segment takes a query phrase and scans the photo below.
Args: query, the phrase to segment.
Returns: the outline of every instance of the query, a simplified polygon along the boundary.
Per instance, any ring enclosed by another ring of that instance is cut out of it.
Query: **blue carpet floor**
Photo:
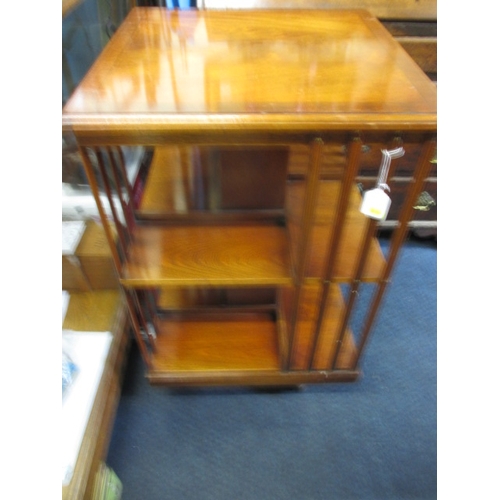
[[[123,483],[123,500],[281,500],[334,499],[347,500],[432,499],[437,497],[436,338],[436,240],[410,240],[405,243],[361,364],[364,376],[356,383],[309,386],[296,390],[274,393],[245,390],[207,390],[174,392],[161,387],[151,387],[144,377],[144,367],[136,348],[132,348],[107,459]]]

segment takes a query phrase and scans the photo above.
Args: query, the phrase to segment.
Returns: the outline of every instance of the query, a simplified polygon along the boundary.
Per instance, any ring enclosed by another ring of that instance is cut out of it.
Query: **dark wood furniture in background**
[[[373,15],[365,11],[308,10],[300,11],[170,11],[160,8],[135,8],[130,14],[69,100],[63,111],[63,129],[74,132],[103,222],[150,382],[171,385],[286,385],[355,380],[360,374],[359,362],[418,199],[434,163],[436,126],[436,87]],[[380,224],[359,213],[360,198],[356,178],[366,165],[379,167],[382,149],[403,146],[408,153],[392,163],[389,177],[408,176],[389,251],[384,255],[375,236]],[[121,146],[147,146],[152,159],[141,174],[143,181],[139,197],[125,171]],[[359,331],[352,330],[352,314],[363,283],[372,283],[373,297]],[[107,192],[117,232],[113,235],[98,193]]]

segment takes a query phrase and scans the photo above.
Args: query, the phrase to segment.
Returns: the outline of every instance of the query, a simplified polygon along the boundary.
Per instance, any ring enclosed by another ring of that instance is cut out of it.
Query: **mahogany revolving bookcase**
[[[214,385],[281,386],[356,380],[360,373],[360,360],[417,201],[436,158],[436,87],[375,18],[363,10],[180,11],[146,7],[132,10],[63,108],[63,129],[74,134],[101,217],[150,383],[172,385]],[[379,166],[383,151],[403,147],[406,154],[391,162],[387,183],[401,171],[410,178],[386,256],[377,241],[378,221],[360,213],[361,196],[356,180],[360,170]],[[354,332],[351,319],[362,284],[374,286],[371,300],[360,327]],[[141,150],[141,167],[132,176],[125,158],[130,150]]]

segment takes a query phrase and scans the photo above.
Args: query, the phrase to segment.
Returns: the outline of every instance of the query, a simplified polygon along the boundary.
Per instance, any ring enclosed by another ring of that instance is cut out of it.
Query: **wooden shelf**
[[[248,285],[255,286],[278,285],[287,285],[292,283],[287,241],[285,228],[271,225],[211,226],[194,226],[140,226],[136,228],[126,264],[123,270],[121,283],[127,287],[210,286],[233,286]]]
[[[271,315],[260,313],[218,315],[207,313],[159,320],[156,347],[156,351],[153,356],[151,374],[158,376],[160,374],[170,375],[174,372],[239,371],[274,371],[279,370],[278,342],[276,324]]]
[[[198,383],[203,379],[207,384],[211,382],[219,384],[226,378],[237,380],[236,373],[247,379],[253,376],[255,381],[275,379],[275,383],[279,384],[293,381],[295,376],[309,371],[309,361],[313,347],[314,328],[317,320],[320,289],[320,285],[304,286],[299,313],[295,344],[291,359],[290,372],[283,371],[281,363],[286,336],[279,340],[278,324],[273,314],[261,312],[233,313],[202,312],[170,314],[156,321],[157,335],[156,346],[148,376],[157,383],[169,383],[173,385],[185,383]],[[318,337],[316,352],[312,365],[313,371],[333,372],[332,363],[344,307],[342,296],[338,286],[332,285],[328,300],[323,324]],[[347,329],[335,369],[352,374],[356,371],[353,365],[356,348],[352,333]],[[289,325],[291,316],[292,288],[283,290],[285,320]]]
[[[306,277],[313,280],[322,279],[323,270],[327,256],[329,242],[333,228],[334,212],[340,192],[341,182],[323,180],[320,184],[317,205],[315,209],[314,223],[306,269]],[[349,205],[347,211],[343,232],[337,257],[337,265],[330,277],[331,280],[341,282],[353,278],[368,221],[366,217],[359,212],[361,201],[361,196],[356,186],[352,186]],[[299,245],[300,223],[301,209],[305,186],[303,181],[294,181],[289,183],[287,191],[288,223],[290,231],[291,246],[293,255],[297,256]],[[365,281],[375,281],[380,277],[385,265],[385,260],[378,241],[374,238],[371,244],[362,278]]]
[[[198,217],[200,212],[192,209],[196,206],[194,193],[189,194],[192,185],[188,172],[192,167],[193,147],[187,146],[183,148],[171,146],[157,148],[150,171],[139,213],[141,217],[156,219],[174,214]],[[321,279],[331,233],[334,212],[340,193],[340,181],[322,179],[315,214],[306,278]],[[336,281],[345,281],[353,277],[358,255],[368,220],[359,211],[361,199],[357,186],[352,186],[344,233],[341,241],[336,270],[330,278]],[[290,233],[292,252],[296,256],[298,251],[300,234],[300,219],[306,182],[297,180],[287,183],[286,197],[287,217]],[[374,281],[378,279],[385,265],[385,261],[378,242],[375,238],[371,246],[363,276],[365,281]],[[304,152],[300,147],[291,147],[289,168],[293,170],[296,163],[305,163],[307,159],[307,148]],[[200,185],[197,193],[206,192],[206,179],[198,178]],[[339,160],[331,160],[330,164],[340,166]],[[218,213],[213,217],[222,217],[223,213]],[[258,217],[258,212],[254,212],[252,217]]]
[[[308,370],[303,367],[303,363],[298,362],[293,370],[287,371],[281,370],[280,359],[278,326],[271,315],[263,313],[228,314],[223,316],[209,313],[200,315],[172,317],[159,321],[157,328],[158,333],[155,352],[152,357],[152,366],[146,375],[151,383],[177,387],[182,386],[222,386],[226,385],[269,386],[298,385],[305,382],[322,383],[337,381],[355,381],[359,375],[359,370],[350,368],[350,360],[354,352],[354,345],[351,338],[347,338],[339,358],[337,370],[325,369]],[[325,344],[332,339],[326,334],[321,342]],[[319,360],[317,366],[323,365],[325,360]],[[322,346],[322,353],[327,353],[328,349]],[[331,326],[331,322],[327,322],[325,331]]]

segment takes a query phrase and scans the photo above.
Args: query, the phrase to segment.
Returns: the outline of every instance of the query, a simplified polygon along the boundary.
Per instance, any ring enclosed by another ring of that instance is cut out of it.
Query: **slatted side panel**
[[[310,250],[309,243],[312,232],[314,218],[314,214],[319,188],[320,175],[324,145],[320,139],[313,141],[310,147],[309,166],[307,174],[305,198],[303,203],[302,218],[300,225],[301,229],[300,246],[295,265],[294,285],[289,327],[290,332],[286,364],[286,368],[290,368],[297,346],[297,333],[299,314],[299,307],[303,298],[307,258]]]
[[[128,248],[133,238],[133,233],[136,223],[134,211],[133,189],[127,176],[123,152],[120,147],[81,147],[80,151],[85,169],[108,241],[117,273],[121,276],[122,267],[126,261]],[[136,339],[146,362],[150,359],[150,352],[155,348],[155,311],[151,309],[151,290],[125,290],[131,320]]]
[[[398,224],[394,231],[392,236],[386,265],[373,296],[367,313],[365,318],[360,340],[358,344],[356,355],[352,362],[352,366],[357,366],[363,353],[365,346],[378,311],[398,255],[408,232],[408,225],[415,207],[417,201],[433,165],[433,160],[436,154],[436,143],[434,139],[426,141],[423,148],[412,178],[412,183],[406,196],[405,202],[400,213]]]
[[[295,293],[292,299],[287,292],[288,307],[291,312],[289,350],[287,368],[291,370],[327,371],[334,370],[357,369],[359,361],[391,273],[394,261],[403,243],[418,195],[432,167],[432,161],[435,154],[435,145],[433,141],[427,141],[422,147],[420,156],[413,171],[412,182],[404,205],[399,215],[398,224],[393,237],[386,264],[380,276],[376,281],[372,302],[357,337],[351,334],[351,324],[371,246],[377,235],[379,221],[367,218],[363,236],[356,252],[354,273],[345,285],[347,292],[344,304],[339,294],[338,285],[334,278],[338,273],[339,242],[342,238],[351,193],[362,162],[363,143],[360,138],[353,138],[346,147],[346,161],[341,178],[341,194],[332,210],[332,229],[323,266],[322,279],[318,285],[317,298],[312,301],[317,305],[309,314],[315,323],[311,340],[304,341],[305,337],[302,329],[300,342],[296,339],[299,326],[300,309],[307,309],[306,290],[300,264],[304,262],[308,253],[312,249],[303,248],[298,259]],[[403,140],[399,135],[389,139],[383,146],[389,150],[404,146]],[[308,242],[307,226],[311,223],[313,216],[307,216],[307,201],[306,204],[302,229],[304,233],[304,244]],[[390,179],[398,166],[398,160],[403,163],[408,159],[402,160],[396,159],[391,162],[387,175]],[[311,172],[314,168],[315,161],[313,159],[309,173],[309,182],[321,183],[319,171],[316,177]],[[331,316],[333,300],[336,303],[334,307],[337,318],[333,322]],[[310,186],[310,202],[314,197],[315,190]]]

